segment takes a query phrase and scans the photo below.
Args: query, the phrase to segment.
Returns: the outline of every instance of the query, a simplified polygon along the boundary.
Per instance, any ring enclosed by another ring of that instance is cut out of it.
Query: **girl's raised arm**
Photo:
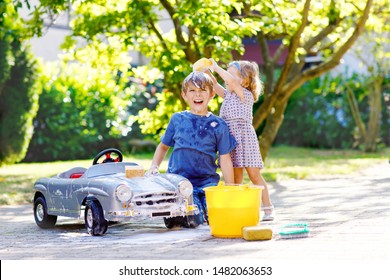
[[[211,78],[213,82],[213,87],[216,94],[221,97],[224,98],[224,87],[219,84],[217,80],[209,69],[206,70],[208,71],[204,72],[209,75]]]
[[[212,62],[212,66],[209,68],[211,69],[220,75],[220,77],[224,80],[225,84],[229,86],[233,92],[237,94],[241,101],[244,101],[244,93],[243,88],[241,85],[241,78],[239,77],[235,77],[227,71],[222,68],[217,64],[213,58],[208,59]],[[225,89],[222,86],[218,84],[223,90]],[[221,95],[216,92],[217,94],[221,96]],[[213,88],[217,91],[215,87]],[[219,91],[222,89],[218,89]]]

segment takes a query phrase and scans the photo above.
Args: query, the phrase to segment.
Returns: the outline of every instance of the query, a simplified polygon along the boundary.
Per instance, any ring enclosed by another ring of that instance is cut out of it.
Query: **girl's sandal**
[[[261,220],[262,221],[273,221],[274,219],[273,211],[274,209],[273,205],[269,206],[262,207],[262,209],[260,209],[264,211],[264,214]]]

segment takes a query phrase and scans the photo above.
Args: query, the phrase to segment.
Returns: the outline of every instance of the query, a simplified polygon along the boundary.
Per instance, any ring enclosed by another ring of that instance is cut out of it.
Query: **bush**
[[[25,161],[48,161],[90,158],[103,149],[117,146],[125,121],[118,116],[126,109],[122,104],[123,90],[116,82],[115,78],[109,73],[78,64],[69,64],[64,66],[52,65],[53,69],[48,66],[47,72],[42,79],[43,91],[39,101],[39,110],[34,123],[35,131]]]
[[[285,113],[285,118],[277,137],[276,144],[284,144],[307,147],[320,148],[350,148],[356,146],[354,135],[356,125],[352,117],[343,85],[343,82],[340,77],[333,77],[327,75],[324,77],[315,79],[307,83],[294,93],[290,100]],[[362,88],[354,93],[358,99],[363,121],[367,122],[369,110],[369,107]],[[381,130],[381,135],[382,139],[387,139],[389,131],[385,112],[384,115],[385,119],[382,121]],[[360,82],[359,77],[355,76],[350,79],[354,79],[356,83]]]

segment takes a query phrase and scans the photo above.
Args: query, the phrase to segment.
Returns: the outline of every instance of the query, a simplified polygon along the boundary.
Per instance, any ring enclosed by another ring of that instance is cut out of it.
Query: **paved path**
[[[271,241],[246,241],[242,239],[220,239],[211,236],[208,226],[201,226],[196,229],[167,230],[161,220],[111,225],[106,235],[101,237],[92,237],[87,235],[82,221],[60,218],[55,228],[47,230],[40,229],[35,224],[32,212],[32,205],[10,206],[0,207],[0,260],[74,260],[78,259],[89,260],[122,260],[126,259],[145,260],[241,260],[249,259],[276,260],[382,260],[390,261],[390,164],[384,163],[353,175],[307,180],[290,180],[270,184],[270,193],[276,208],[276,221],[261,224],[271,227],[275,233]],[[278,233],[280,226],[285,223],[304,221],[310,223],[311,237],[298,239],[280,239]]]

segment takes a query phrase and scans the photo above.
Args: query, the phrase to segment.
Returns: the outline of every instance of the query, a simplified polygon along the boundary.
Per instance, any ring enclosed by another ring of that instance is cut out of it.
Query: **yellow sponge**
[[[212,63],[209,59],[205,58],[202,58],[200,59],[194,63],[193,67],[193,71],[202,71],[208,68],[212,65]]]
[[[242,232],[243,239],[250,241],[257,240],[268,240],[272,239],[273,234],[272,229],[259,226],[249,226],[247,227],[243,227]]]

